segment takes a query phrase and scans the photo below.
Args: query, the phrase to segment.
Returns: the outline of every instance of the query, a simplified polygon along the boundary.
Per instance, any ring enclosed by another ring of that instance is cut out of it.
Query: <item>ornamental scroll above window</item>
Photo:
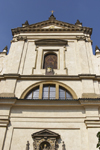
[[[55,84],[43,84],[41,89],[40,86],[38,86],[34,87],[31,91],[29,91],[25,98],[26,99],[44,99],[42,100],[48,99],[52,100],[53,99],[68,100],[66,99],[70,100],[74,99],[73,98],[72,94],[67,90],[63,87],[61,86],[59,86]]]

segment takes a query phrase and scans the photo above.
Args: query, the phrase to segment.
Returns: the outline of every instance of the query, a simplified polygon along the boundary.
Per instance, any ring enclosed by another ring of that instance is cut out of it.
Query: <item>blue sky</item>
[[[57,20],[63,21],[69,23],[74,24],[78,18],[83,24],[83,26],[85,26],[93,28],[93,32],[91,38],[93,41],[93,49],[94,51],[96,44],[100,49],[100,0],[0,0],[0,53],[6,45],[10,48],[10,42],[12,38],[11,28],[21,27],[23,22],[24,23],[27,19],[29,22],[29,24],[31,24],[43,21],[48,19],[51,13],[49,12],[52,10],[56,11],[54,13],[54,14]]]

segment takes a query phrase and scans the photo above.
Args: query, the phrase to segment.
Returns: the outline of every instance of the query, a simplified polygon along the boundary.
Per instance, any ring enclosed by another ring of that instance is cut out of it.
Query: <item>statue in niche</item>
[[[50,144],[48,142],[44,142],[40,144],[40,150],[50,150]]]
[[[49,150],[49,146],[48,148],[46,144],[44,144],[44,146],[43,150]]]

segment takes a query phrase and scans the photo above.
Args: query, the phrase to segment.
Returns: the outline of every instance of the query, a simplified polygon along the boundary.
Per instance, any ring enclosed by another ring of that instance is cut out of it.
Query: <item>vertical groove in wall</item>
[[[72,47],[74,47],[73,50],[75,54],[74,59],[75,63],[75,67],[76,69],[74,70],[77,70],[77,60],[76,51],[75,40],[73,43],[74,46]],[[79,73],[75,71],[75,73],[73,74],[75,74]]]
[[[34,68],[35,70],[36,68],[37,56],[38,52],[36,48],[35,47],[36,55]]]
[[[75,52],[76,58],[77,70],[77,74],[80,74],[81,72],[80,59],[79,54],[79,50],[78,43],[75,39],[74,43],[75,41]],[[78,59],[77,60],[77,58],[78,58]]]
[[[93,68],[90,67],[92,67],[90,63],[91,63],[91,61],[90,56],[88,50],[89,52],[87,43],[85,43],[86,51],[88,63],[89,68],[89,72],[90,74],[94,71],[90,70]]]
[[[13,137],[14,127],[12,130],[12,134],[10,143],[9,150],[11,150],[11,146]]]
[[[38,54],[38,50],[36,50],[36,60],[35,65],[35,69],[37,69],[37,62]]]
[[[25,42],[24,40],[22,51],[19,63],[18,69],[18,73],[19,73],[21,62],[22,57],[24,49],[25,43]]]
[[[24,70],[26,57],[27,56],[28,46],[29,42],[27,42],[27,45],[26,52],[23,64],[22,73],[22,75]]]
[[[93,73],[94,73],[94,69],[93,60],[93,52],[94,51],[90,51],[90,49],[93,50],[91,49],[92,47],[90,42],[89,41],[88,46],[89,48],[89,53],[91,57],[91,61],[90,59],[92,68]]]
[[[8,126],[6,129],[4,138],[3,143],[2,150],[4,149],[5,142],[7,133]]]
[[[66,50],[64,48],[64,70],[66,68],[65,59],[65,52]]]
[[[41,62],[40,70],[41,69],[43,69],[44,57],[43,53],[44,53],[43,49],[42,49]]]

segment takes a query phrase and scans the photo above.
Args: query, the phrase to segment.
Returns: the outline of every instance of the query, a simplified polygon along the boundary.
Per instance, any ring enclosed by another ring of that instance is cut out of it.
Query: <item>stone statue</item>
[[[62,150],[65,150],[65,145],[63,140],[62,146]]]
[[[100,136],[100,132],[97,133],[98,141],[97,146],[95,147],[99,148],[99,150],[100,150]]]
[[[47,145],[45,143],[44,146],[43,150],[47,150]]]
[[[44,146],[43,150],[49,150],[49,146],[48,148],[46,144],[44,144]]]
[[[27,141],[26,148],[26,150],[29,150],[29,141]]]

